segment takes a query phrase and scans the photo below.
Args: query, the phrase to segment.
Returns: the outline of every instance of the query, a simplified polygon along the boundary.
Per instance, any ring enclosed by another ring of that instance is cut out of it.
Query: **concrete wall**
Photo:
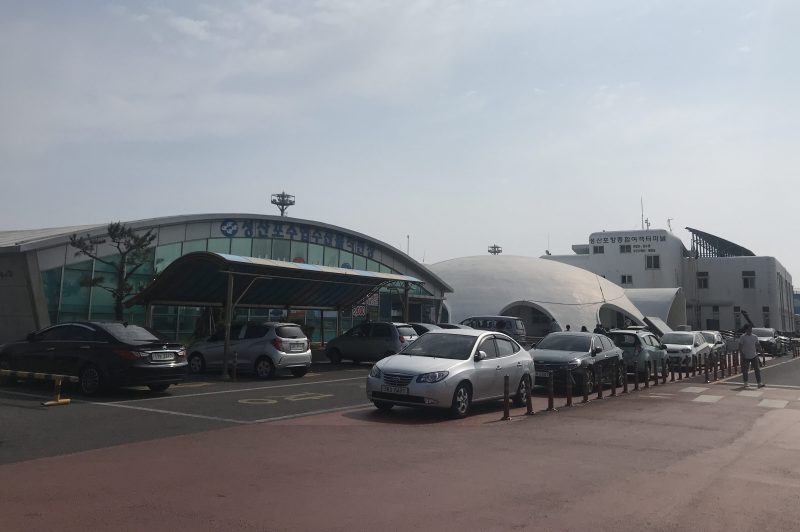
[[[49,321],[46,311],[46,305],[39,278],[38,264],[34,253],[10,253],[0,255],[0,343],[17,340],[25,337],[28,333],[48,325]]]
[[[628,231],[598,232],[590,235],[590,250],[589,270],[625,288],[670,288],[679,286],[683,267],[683,243],[677,238],[666,230]],[[646,269],[646,257],[648,256],[659,256],[660,269]],[[621,285],[622,275],[631,275],[633,283]],[[619,246],[631,246],[631,252],[622,253]],[[603,246],[603,254],[595,253],[594,246]]]

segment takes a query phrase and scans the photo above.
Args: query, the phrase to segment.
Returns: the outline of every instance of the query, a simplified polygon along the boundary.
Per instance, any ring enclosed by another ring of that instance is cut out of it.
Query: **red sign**
[[[357,305],[352,307],[352,316],[355,317],[366,317],[367,313],[367,309],[366,305]]]

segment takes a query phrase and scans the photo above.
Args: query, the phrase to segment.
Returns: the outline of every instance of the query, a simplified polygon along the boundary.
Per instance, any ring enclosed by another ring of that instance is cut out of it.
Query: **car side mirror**
[[[591,352],[591,356],[595,356],[599,353],[601,353],[603,349],[602,348],[602,347],[597,346],[599,347],[594,347]]]
[[[700,344],[696,342],[694,343],[694,347],[699,347]]]
[[[474,357],[475,361],[480,361],[484,360],[488,358],[488,356],[486,352],[482,350],[481,350],[476,353]]]
[[[26,340],[30,342],[36,341],[35,340],[36,338],[35,333],[30,333],[26,336]]]

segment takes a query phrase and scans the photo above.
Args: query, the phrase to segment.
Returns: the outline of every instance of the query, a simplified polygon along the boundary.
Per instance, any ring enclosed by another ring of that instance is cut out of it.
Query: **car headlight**
[[[369,376],[375,378],[380,378],[382,377],[382,373],[380,369],[377,365],[373,365],[370,371]]]
[[[438,382],[444,379],[449,375],[449,371],[439,371],[430,373],[422,374],[417,377],[416,382],[421,383],[433,383]]]
[[[581,361],[578,359],[576,359],[571,361],[568,364],[569,369],[575,369],[581,366]]]

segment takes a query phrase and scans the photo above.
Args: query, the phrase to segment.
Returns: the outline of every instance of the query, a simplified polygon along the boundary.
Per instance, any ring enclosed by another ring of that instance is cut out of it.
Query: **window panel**
[[[272,239],[254,239],[252,242],[252,257],[270,259],[272,258],[271,250],[272,246]]]
[[[195,240],[187,241],[183,242],[182,255],[192,252],[201,251],[207,251],[207,241],[204,239],[201,240]]]
[[[301,241],[291,241],[290,249],[291,253],[291,262],[300,263],[308,263],[308,243]]]
[[[354,260],[354,269],[364,271],[367,269],[367,260],[365,257],[356,255],[353,260]]]
[[[231,250],[231,239],[227,238],[213,238],[208,240],[208,251],[213,252],[219,253],[230,254]]]
[[[329,247],[324,247],[324,265],[332,267],[339,267],[339,250],[335,248]]]
[[[310,264],[319,265],[324,265],[324,246],[317,244],[309,243],[308,258],[307,262]]]
[[[340,250],[339,267],[352,269],[354,260],[352,252],[347,252],[343,250]]]
[[[181,243],[174,243],[161,246],[157,246],[155,250],[155,271],[159,273],[164,270],[167,266],[181,255]]]
[[[252,245],[253,241],[249,238],[236,238],[231,240],[231,254],[246,257],[252,256]]]
[[[291,262],[291,241],[285,240],[274,239],[272,249],[272,259],[287,262]]]

